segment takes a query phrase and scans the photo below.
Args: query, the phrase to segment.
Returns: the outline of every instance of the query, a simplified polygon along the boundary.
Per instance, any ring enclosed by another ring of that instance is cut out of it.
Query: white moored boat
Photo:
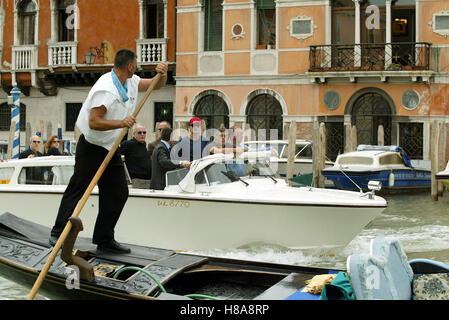
[[[441,171],[437,173],[436,173],[435,177],[437,181],[442,182],[449,190],[449,162],[448,160],[445,170]]]
[[[272,164],[272,168],[282,177],[287,177],[288,151],[288,140],[259,140],[255,141],[247,141],[242,144],[247,147],[249,151],[271,151],[270,158],[270,163]],[[311,174],[313,172],[312,141],[303,139],[297,139],[295,147],[295,156],[293,170],[293,177],[301,175]],[[325,167],[329,167],[333,165],[333,162],[327,160],[325,163]]]
[[[371,221],[385,209],[388,204],[383,198],[367,193],[306,187],[297,188],[289,187],[283,179],[276,179],[269,175],[269,166],[260,162],[247,164],[250,175],[241,178],[232,174],[225,164],[232,159],[228,155],[216,154],[193,162],[190,170],[182,169],[167,173],[168,186],[162,191],[147,190],[130,188],[129,197],[115,230],[117,240],[125,243],[181,250],[197,250],[217,248],[234,248],[254,242],[265,242],[292,248],[336,248],[345,246]],[[0,162],[0,194],[1,212],[9,212],[19,217],[51,227],[54,222],[62,195],[73,171],[74,157],[49,157]],[[98,210],[98,190],[95,186],[80,215],[84,225],[82,236],[91,237]]]

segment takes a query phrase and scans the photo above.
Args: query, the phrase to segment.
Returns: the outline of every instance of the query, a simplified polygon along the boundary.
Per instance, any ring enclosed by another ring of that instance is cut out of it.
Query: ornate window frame
[[[445,18],[449,19],[449,10],[442,10],[432,15],[432,21],[428,23],[430,24],[428,25],[432,25],[433,31],[433,32],[441,35],[445,37],[449,36],[449,28],[445,29],[436,29],[437,24],[436,23],[437,17],[447,17]]]
[[[295,38],[299,40],[303,40],[308,38],[312,36],[314,32],[314,31],[317,27],[318,26],[314,25],[313,18],[302,14],[290,20],[290,24],[287,26],[287,30],[291,31],[290,32],[290,36]],[[294,33],[294,23],[297,22],[301,22],[303,21],[309,21],[310,23],[310,27],[309,32],[305,33]]]

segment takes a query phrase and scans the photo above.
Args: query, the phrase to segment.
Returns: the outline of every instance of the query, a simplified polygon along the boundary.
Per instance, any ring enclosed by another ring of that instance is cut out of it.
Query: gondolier
[[[114,66],[112,71],[101,76],[90,91],[80,111],[76,124],[82,133],[77,144],[74,173],[63,195],[55,222],[50,234],[50,244],[54,245],[62,232],[66,223],[101,164],[119,136],[122,128],[133,126],[136,121],[132,114],[136,106],[138,91],[145,91],[154,79],[142,79],[134,73],[137,67],[137,56],[132,50],[122,49],[115,54]],[[128,188],[119,151],[116,151],[98,182],[99,196],[99,208],[94,230],[92,242],[97,245],[98,250],[119,253],[129,253],[130,249],[119,244],[114,238],[114,229],[128,197]],[[159,63],[156,67],[156,71],[161,74],[161,79],[154,88],[159,89],[166,84],[167,64]]]

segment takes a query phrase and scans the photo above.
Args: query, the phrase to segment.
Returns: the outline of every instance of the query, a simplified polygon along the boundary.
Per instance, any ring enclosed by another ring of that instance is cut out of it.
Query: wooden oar
[[[77,204],[71,217],[77,217],[80,213],[95,186],[106,168],[112,157],[118,148],[121,142],[127,133],[128,129],[129,128],[125,127],[106,156],[96,173],[82,197]],[[71,229],[72,225],[70,221],[68,221],[63,231],[59,237],[46,263],[41,271],[32,288],[27,300],[33,300],[41,285],[65,240]],[[160,73],[157,73],[143,97],[134,111],[133,116],[136,117],[156,85],[159,81],[160,77]]]

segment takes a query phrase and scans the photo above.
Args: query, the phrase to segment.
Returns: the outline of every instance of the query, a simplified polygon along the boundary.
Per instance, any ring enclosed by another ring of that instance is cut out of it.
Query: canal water
[[[250,260],[309,266],[344,269],[347,257],[353,253],[368,252],[370,240],[378,236],[392,236],[397,238],[406,252],[408,259],[421,258],[433,259],[444,263],[449,264],[449,194],[447,190],[438,201],[432,201],[429,193],[409,195],[398,195],[385,198],[389,201],[389,205],[380,216],[376,218],[367,226],[344,248],[334,253],[314,251],[293,250],[275,245],[263,243],[254,244],[235,249],[223,250],[216,249],[191,252],[201,254]],[[29,290],[0,277],[0,299],[18,300],[27,298]],[[47,299],[46,297],[38,294],[35,299]]]

